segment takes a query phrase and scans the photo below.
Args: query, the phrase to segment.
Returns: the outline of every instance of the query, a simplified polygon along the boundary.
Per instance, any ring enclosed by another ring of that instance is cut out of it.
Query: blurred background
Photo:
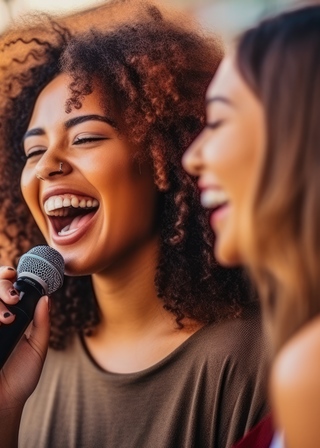
[[[195,15],[206,28],[211,29],[223,36],[227,41],[236,35],[243,29],[261,18],[279,11],[283,9],[296,6],[302,3],[307,3],[300,0],[162,0],[164,4],[174,5],[184,9]],[[4,31],[11,21],[30,11],[36,10],[59,13],[60,12],[64,13],[103,3],[103,0],[0,0],[0,33]]]

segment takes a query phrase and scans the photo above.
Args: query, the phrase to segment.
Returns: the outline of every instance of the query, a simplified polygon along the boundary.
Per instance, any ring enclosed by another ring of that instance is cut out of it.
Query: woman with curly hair
[[[1,188],[7,229],[14,228],[14,242],[21,252],[27,239],[30,246],[42,242],[34,224],[34,219],[46,242],[60,252],[65,259],[67,276],[63,288],[55,294],[51,303],[51,325],[50,346],[37,388],[49,336],[46,298],[39,301],[29,338],[23,338],[1,371],[1,423],[7,426],[7,443],[14,446],[21,413],[19,447],[99,446],[122,447],[229,447],[266,413],[264,347],[260,331],[259,313],[251,289],[241,271],[223,269],[214,261],[206,212],[202,209],[194,180],[181,169],[182,153],[204,126],[204,93],[222,57],[222,50],[218,41],[161,14],[160,9],[144,1],[142,21],[137,15],[131,22],[70,37],[69,30],[52,21],[50,40],[33,38],[33,48],[13,63],[26,68],[2,81],[6,94],[1,118],[3,178]],[[2,302],[12,303],[19,300],[11,286],[16,272],[2,267],[0,289]],[[0,317],[2,325],[14,320],[2,303]],[[19,183],[25,201],[32,215],[25,208],[20,198]],[[35,387],[35,391],[24,406],[25,402]]]

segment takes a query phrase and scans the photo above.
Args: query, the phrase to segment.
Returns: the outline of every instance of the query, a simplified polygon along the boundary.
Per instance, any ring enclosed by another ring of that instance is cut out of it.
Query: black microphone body
[[[33,319],[35,309],[38,302],[42,296],[55,291],[61,287],[63,283],[63,279],[64,263],[61,255],[49,246],[37,246],[21,257],[17,270],[18,272],[18,278],[14,285],[15,289],[20,293],[20,299],[18,303],[14,305],[5,305],[15,316],[15,320],[10,324],[4,324],[0,325],[0,369],[1,369]]]
[[[8,309],[15,315],[14,323],[6,325],[2,324],[0,327],[0,368],[2,368],[9,356],[29,325],[33,318],[35,309],[40,297],[46,294],[45,290],[40,284],[32,286],[30,283],[29,285],[23,278],[18,280],[14,285],[15,289],[20,292],[23,297],[21,299],[16,305],[6,305]]]

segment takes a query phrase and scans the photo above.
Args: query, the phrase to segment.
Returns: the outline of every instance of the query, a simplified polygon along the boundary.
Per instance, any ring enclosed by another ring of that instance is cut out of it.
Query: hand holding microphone
[[[15,315],[13,322],[6,325],[2,324],[0,327],[0,369],[4,364],[19,341],[33,318],[36,306],[41,297],[52,293],[61,287],[63,283],[64,261],[61,255],[55,249],[44,245],[35,247],[21,257],[18,266],[17,271],[18,277],[11,290],[14,294],[16,290],[19,294],[19,300],[16,304],[6,305],[9,312]],[[8,316],[8,322],[12,320],[11,316]]]
[[[18,279],[12,284],[16,277],[16,271],[11,268],[0,268],[0,357],[1,361],[0,380],[0,414],[1,446],[18,446],[18,440],[19,424],[24,404],[35,388],[39,380],[48,345],[50,329],[48,306],[45,294],[51,293],[63,285],[64,261],[58,252],[47,246],[37,246],[21,257],[18,267]],[[29,338],[21,337],[31,321]],[[14,316],[5,317],[9,310]],[[19,291],[20,300],[18,300],[15,290]]]

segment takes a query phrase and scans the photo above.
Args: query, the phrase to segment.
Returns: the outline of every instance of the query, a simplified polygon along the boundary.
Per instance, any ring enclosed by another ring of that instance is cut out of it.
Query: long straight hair
[[[288,12],[263,22],[243,34],[238,43],[236,58],[237,66],[242,77],[261,102],[265,113],[267,141],[259,179],[248,218],[248,230],[243,242],[251,275],[256,283],[264,306],[266,322],[276,351],[304,324],[320,312],[320,6],[311,6]]]

